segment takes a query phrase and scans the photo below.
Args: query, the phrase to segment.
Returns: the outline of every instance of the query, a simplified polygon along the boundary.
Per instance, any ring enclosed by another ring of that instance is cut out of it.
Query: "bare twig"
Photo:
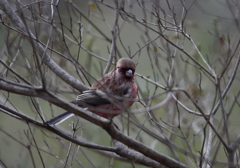
[[[116,54],[115,56],[116,50],[116,43],[118,32],[118,26],[119,10],[119,5],[118,3],[120,2],[116,1],[115,2],[116,7],[115,16],[115,20],[112,32],[112,43],[109,56],[108,62],[103,73],[104,76],[107,72],[108,74],[108,72],[110,68],[114,57],[116,58]],[[115,60],[116,62],[116,59]]]

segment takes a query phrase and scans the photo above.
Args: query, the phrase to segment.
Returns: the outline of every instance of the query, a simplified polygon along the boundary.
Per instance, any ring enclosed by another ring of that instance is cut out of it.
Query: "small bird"
[[[107,119],[111,119],[120,114],[125,110],[132,106],[137,95],[137,84],[135,78],[135,71],[136,65],[132,59],[126,58],[122,58],[118,60],[116,67],[113,70],[102,77],[92,85],[90,89],[78,95],[75,101],[72,101],[72,103],[77,105],[90,111],[98,115]],[[75,114],[68,112],[66,112],[48,121],[47,120],[47,124],[52,125],[56,125],[64,121]]]

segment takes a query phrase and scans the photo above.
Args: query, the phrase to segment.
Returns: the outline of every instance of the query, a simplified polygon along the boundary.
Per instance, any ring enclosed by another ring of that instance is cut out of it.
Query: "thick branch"
[[[157,162],[152,160],[149,158],[148,158],[142,154],[138,152],[132,150],[123,145],[121,142],[114,140],[115,145],[117,148],[116,152],[117,154],[126,158],[130,160],[134,160],[135,162],[140,163],[147,166],[159,168],[159,167],[164,168],[166,167]]]
[[[148,157],[153,159],[166,166],[170,168],[187,168],[187,166],[169,157],[158,152],[154,150],[149,148],[143,144],[123,134],[119,131],[117,129],[114,125],[110,125],[110,126],[104,128],[112,137],[128,146],[137,151],[143,154]]]

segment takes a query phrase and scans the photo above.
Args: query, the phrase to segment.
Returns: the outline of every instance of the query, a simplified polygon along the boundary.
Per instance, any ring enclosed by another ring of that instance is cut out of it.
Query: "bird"
[[[92,85],[89,90],[84,91],[77,96],[76,100],[72,101],[71,103],[75,104],[81,107],[86,109],[91,112],[104,118],[111,120],[116,116],[127,110],[134,102],[138,94],[137,89],[138,91],[135,74],[136,64],[132,59],[128,58],[122,58],[118,60],[116,65],[114,69],[105,75],[103,76]],[[59,124],[74,115],[73,113],[69,112],[65,112],[56,117],[53,118],[46,122],[49,125],[55,125]]]

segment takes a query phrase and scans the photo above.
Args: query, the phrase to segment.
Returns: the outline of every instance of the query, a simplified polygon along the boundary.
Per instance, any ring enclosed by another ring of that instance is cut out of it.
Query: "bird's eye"
[[[118,71],[121,72],[123,71],[122,67],[118,67]]]

